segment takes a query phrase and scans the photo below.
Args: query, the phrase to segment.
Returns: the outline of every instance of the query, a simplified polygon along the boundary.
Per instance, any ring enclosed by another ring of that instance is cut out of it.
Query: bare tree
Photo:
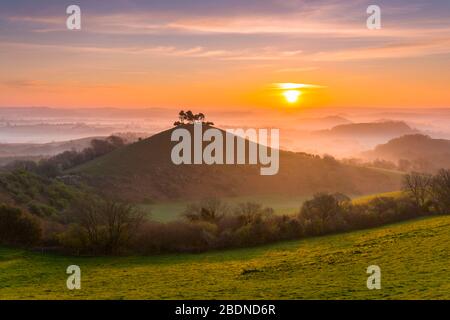
[[[87,235],[90,249],[95,253],[99,252],[110,253],[116,253],[122,248],[126,246],[130,241],[143,219],[144,214],[132,205],[116,201],[95,199],[86,199],[76,207],[76,212],[79,224],[83,228]]]
[[[220,221],[227,213],[229,209],[227,205],[220,200],[212,198],[214,199],[207,199],[197,203],[189,205],[185,210],[183,214],[189,221],[204,221],[212,223],[216,223]]]
[[[441,214],[450,214],[450,169],[442,169],[434,176],[432,184],[432,194],[433,200]]]
[[[237,206],[234,210],[235,215],[239,217],[243,224],[249,224],[254,222],[263,220],[265,218],[273,216],[274,210],[268,207],[264,207],[260,204],[255,202],[244,202],[246,203],[241,203],[237,205]]]
[[[403,182],[403,190],[409,194],[413,200],[415,204],[417,209],[421,210],[425,210],[428,206],[432,183],[433,180],[431,175],[414,172],[405,175]]]

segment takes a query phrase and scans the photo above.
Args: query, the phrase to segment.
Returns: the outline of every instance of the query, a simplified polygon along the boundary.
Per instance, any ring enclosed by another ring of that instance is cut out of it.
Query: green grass
[[[290,197],[275,195],[270,195],[268,196],[252,196],[230,197],[225,197],[220,199],[230,205],[236,205],[245,202],[256,202],[268,207],[273,208],[277,214],[293,214],[298,213],[303,202],[311,196],[304,196]],[[145,211],[151,211],[151,218],[156,221],[163,222],[172,221],[180,217],[188,204],[195,202],[196,201],[173,201],[169,202],[163,202],[152,204],[141,204],[140,207]]]
[[[432,299],[450,299],[450,256],[448,251],[450,240],[450,215],[416,220],[369,230],[282,243],[255,248],[198,254],[168,255],[152,257],[109,257],[87,258],[46,255],[19,250],[0,248],[0,299]],[[82,289],[77,291],[66,290],[66,267],[73,264],[80,265],[82,274]],[[379,265],[382,273],[382,290],[368,290],[366,286],[366,268],[370,265]],[[257,271],[243,274],[244,269]]]

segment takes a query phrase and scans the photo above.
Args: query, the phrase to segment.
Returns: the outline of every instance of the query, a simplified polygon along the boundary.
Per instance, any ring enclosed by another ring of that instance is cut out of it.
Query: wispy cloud
[[[2,44],[3,48],[8,48],[61,51],[81,53],[106,54],[118,54],[152,56],[183,57],[186,58],[212,58],[227,61],[236,60],[280,60],[293,59],[302,54],[302,50],[282,50],[272,47],[268,47],[249,49],[210,49],[200,46],[193,47],[161,46],[131,46],[127,47],[121,46],[106,46],[68,45],[47,44],[16,42],[7,42]]]
[[[415,43],[393,43],[375,47],[354,48],[335,51],[321,52],[313,54],[308,58],[314,61],[343,61],[362,60],[385,59],[426,56],[430,55],[450,53],[450,39],[433,39],[429,41],[422,41]]]
[[[311,67],[296,67],[284,68],[276,70],[276,72],[281,73],[299,73],[313,71],[317,70],[320,68],[313,66],[309,66]]]
[[[246,10],[229,12],[222,14],[212,9],[213,15],[185,13],[177,9],[175,5],[152,10],[125,12],[88,13],[83,14],[83,29],[81,34],[95,43],[68,43],[65,26],[65,15],[11,15],[6,18],[9,23],[22,25],[20,31],[27,30],[32,33],[46,34],[43,46],[53,49],[69,50],[81,52],[141,54],[161,55],[177,57],[208,58],[226,61],[253,60],[293,60],[298,58],[304,61],[333,61],[390,58],[427,55],[448,52],[448,43],[447,39],[450,35],[450,27],[449,22],[413,15],[410,21],[398,20],[388,20],[381,30],[368,30],[365,25],[366,15],[364,9],[365,0],[358,1],[354,4],[343,4],[338,1],[320,1],[310,4],[303,1],[284,1],[281,9],[274,14],[264,10],[257,10],[253,12],[244,6]],[[415,13],[423,9],[423,5],[414,3],[406,8],[392,5],[383,11],[386,15]],[[11,35],[7,32],[2,35],[2,46],[16,41],[16,33],[12,27]],[[346,41],[347,46],[341,44],[338,48],[326,44],[332,41]],[[241,39],[240,46],[230,42],[230,34]],[[311,39],[327,39],[324,43],[308,44]],[[161,44],[148,44],[156,41],[148,36],[162,37]],[[355,12],[355,8],[361,9],[360,14],[350,15],[345,10]],[[275,36],[278,44],[268,46]],[[263,4],[271,9],[275,3],[270,2]],[[109,41],[104,35],[112,36],[115,41]],[[32,46],[34,38],[28,37]],[[404,45],[405,40],[413,45]],[[252,41],[259,43],[252,46]]]
[[[313,84],[295,83],[273,83],[272,86],[275,89],[284,90],[303,89],[314,89],[325,88],[325,86],[317,85]]]
[[[17,79],[9,80],[1,82],[2,85],[4,86],[16,88],[24,88],[37,87],[45,85],[42,81],[33,80]]]

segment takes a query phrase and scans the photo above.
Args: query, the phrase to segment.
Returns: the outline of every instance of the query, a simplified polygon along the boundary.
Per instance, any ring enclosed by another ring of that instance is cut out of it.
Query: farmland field
[[[198,254],[169,255],[149,257],[104,257],[96,258],[56,256],[0,247],[0,299],[450,299],[450,215],[420,219],[374,229],[288,242],[263,247]],[[73,264],[81,267],[82,289],[71,291],[66,288],[66,267]],[[382,290],[368,290],[366,286],[367,275],[366,270],[369,265],[379,265],[382,273]]]
[[[223,201],[232,206],[244,202],[255,202],[274,209],[275,214],[297,214],[305,201],[311,199],[312,195],[308,196],[284,196],[273,194],[275,195],[257,196],[225,197],[224,196]],[[162,222],[166,222],[175,220],[181,216],[187,205],[196,201],[181,201],[160,202],[152,204],[142,204],[138,206],[146,212],[150,212],[152,220]],[[355,204],[364,203],[376,197],[396,197],[401,195],[401,191],[395,191],[393,192],[380,193],[364,195],[352,195],[350,196]]]
[[[268,196],[252,196],[230,197],[224,197],[223,201],[231,206],[234,205],[245,202],[255,202],[274,209],[276,214],[293,214],[298,213],[301,206],[304,201],[311,197],[305,196],[289,197],[277,195],[270,195]],[[151,211],[151,218],[156,221],[166,222],[175,220],[181,216],[187,205],[196,201],[173,201],[169,202],[163,202],[152,204],[142,204],[140,206],[144,211]]]

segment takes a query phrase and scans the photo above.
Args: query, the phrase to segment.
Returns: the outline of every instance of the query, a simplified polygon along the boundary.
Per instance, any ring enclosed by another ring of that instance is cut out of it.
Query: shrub
[[[143,254],[153,254],[177,252],[200,252],[208,250],[259,245],[279,241],[373,227],[430,214],[432,208],[441,213],[450,211],[450,170],[442,170],[433,178],[430,188],[425,176],[413,176],[409,181],[410,191],[399,197],[377,197],[365,203],[353,204],[347,195],[320,193],[304,203],[298,215],[275,215],[274,210],[253,202],[242,203],[235,206],[229,206],[217,199],[205,200],[188,206],[184,213],[186,219],[168,223],[161,223],[150,221],[142,221],[143,214],[132,205],[94,198],[86,198],[72,209],[65,222],[69,227],[61,232],[62,225],[55,221],[45,226],[45,243],[54,243],[58,241],[67,249],[75,253],[112,254],[120,253],[126,250]],[[28,243],[33,241],[14,238],[16,234],[6,227],[12,225],[12,229],[27,230],[30,217],[16,209],[2,207],[7,214],[0,216],[1,235],[10,243]],[[60,233],[56,240],[51,236],[52,232]],[[430,189],[423,193],[423,185]],[[411,186],[417,189],[417,194],[412,191]]]
[[[24,213],[18,208],[5,205],[0,205],[0,241],[2,244],[13,245],[31,246],[39,242],[42,232],[38,220],[29,215]]]
[[[190,223],[181,221],[177,221],[164,224],[155,222],[147,221],[139,228],[138,236],[134,239],[133,246],[134,250],[143,254],[153,254],[177,252],[201,252],[215,247],[215,237],[217,229],[215,225],[205,222],[198,222]]]
[[[450,170],[441,169],[438,174],[433,177],[432,184],[432,191],[431,189],[432,196],[432,200],[436,209],[442,214],[450,214]]]
[[[40,217],[49,217],[56,216],[58,213],[56,209],[47,205],[35,202],[31,202],[28,206],[28,209],[30,213],[36,215]]]
[[[62,242],[68,244],[70,248],[80,252],[88,251],[94,254],[115,254],[127,249],[143,218],[143,213],[132,205],[120,202],[87,197],[76,204],[69,214],[72,218],[75,225],[68,230],[61,238]]]
[[[67,229],[67,230],[62,233],[58,235],[58,240],[62,245],[65,249],[77,255],[87,252],[92,252],[93,249],[89,240],[88,234],[85,229],[83,229],[80,225],[76,224],[71,224]]]
[[[313,199],[306,201],[301,208],[299,215],[299,220],[302,221],[306,234],[311,235],[320,235],[345,229],[345,225],[346,223],[343,217],[343,206],[336,196],[325,193],[321,193],[314,195]]]
[[[217,223],[227,214],[229,209],[228,206],[218,199],[207,199],[197,203],[188,205],[183,214],[184,217],[190,221],[194,222],[197,221],[203,221],[213,223]]]
[[[246,225],[259,222],[274,215],[274,210],[271,208],[264,208],[261,204],[253,202],[247,202],[243,203],[238,204],[238,205],[234,211],[234,213],[238,218],[241,224]]]

